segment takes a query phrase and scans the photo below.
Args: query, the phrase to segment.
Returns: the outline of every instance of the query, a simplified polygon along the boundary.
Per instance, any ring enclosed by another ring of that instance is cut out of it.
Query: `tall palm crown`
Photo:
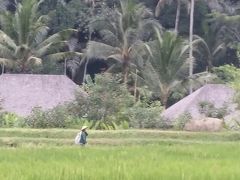
[[[87,49],[87,53],[88,57],[99,57],[107,59],[114,59],[121,63],[122,65],[124,77],[124,82],[126,82],[129,73],[130,67],[137,59],[141,58],[138,53],[140,45],[143,39],[142,38],[149,26],[149,24],[154,23],[154,21],[148,17],[152,15],[151,11],[142,4],[136,4],[131,0],[122,0],[120,4],[121,4],[120,9],[115,9],[112,13],[115,15],[108,18],[97,19],[93,21],[91,25],[92,29],[97,30],[100,34],[102,38],[102,42],[98,42],[94,41],[89,42]]]
[[[226,53],[226,48],[230,42],[239,41],[240,39],[239,27],[237,23],[235,22],[239,22],[240,18],[240,16],[238,15],[229,17],[225,14],[215,12],[208,15],[208,19],[205,20],[203,24],[204,33],[203,40],[201,44],[199,44],[198,48],[203,48],[203,50],[205,50],[204,56],[205,55],[208,62],[210,69],[209,67],[210,71],[212,66],[217,66],[220,64],[219,60],[224,53]]]
[[[23,72],[27,72],[31,66],[41,64],[43,57],[44,59],[59,60],[69,56],[75,55],[79,55],[81,54],[70,52],[60,52],[60,49],[66,45],[66,39],[76,30],[70,29],[49,36],[48,33],[49,29],[47,25],[49,18],[47,15],[40,15],[38,11],[40,5],[44,0],[36,1],[38,0],[23,0],[22,3],[18,3],[17,8],[15,12],[2,11],[0,15],[0,22],[2,29],[0,32],[0,63],[9,66],[14,67],[16,71]]]
[[[172,32],[164,32],[161,37],[159,30],[156,30],[157,38],[156,40],[146,45],[147,48],[151,56],[150,56],[149,60],[146,64],[146,66],[143,70],[143,76],[148,84],[148,85],[154,92],[159,94],[162,102],[165,107],[169,96],[172,91],[178,84],[182,82],[183,79],[187,77],[188,63],[188,53],[189,47],[188,42],[184,40]]]

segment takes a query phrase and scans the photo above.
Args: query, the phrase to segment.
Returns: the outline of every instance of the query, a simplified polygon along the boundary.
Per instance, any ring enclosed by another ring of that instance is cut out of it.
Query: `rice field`
[[[71,136],[75,134],[75,130],[42,130],[0,129],[0,179],[7,180],[79,180],[162,180],[179,180],[213,180],[223,180],[240,179],[240,151],[239,132],[232,133],[228,132],[218,133],[194,133],[170,131],[140,131],[136,130],[128,131],[90,131],[89,145],[83,148],[73,145]]]

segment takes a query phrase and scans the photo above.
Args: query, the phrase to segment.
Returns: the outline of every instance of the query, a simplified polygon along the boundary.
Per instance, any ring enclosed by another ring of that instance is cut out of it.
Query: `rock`
[[[230,129],[231,130],[240,130],[240,111],[238,110],[239,111],[235,111],[228,115],[229,116],[224,117],[224,121],[226,128]]]
[[[215,118],[209,118],[205,117],[207,118],[196,120],[192,120],[185,125],[184,130],[189,131],[207,131],[212,132],[219,131],[223,129],[223,120]]]

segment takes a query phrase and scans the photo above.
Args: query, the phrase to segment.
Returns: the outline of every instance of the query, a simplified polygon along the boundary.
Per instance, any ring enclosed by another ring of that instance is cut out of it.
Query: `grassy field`
[[[89,145],[83,148],[73,145],[73,140],[77,130],[62,130],[58,129],[46,130],[10,129],[0,129],[0,179],[7,180],[20,179],[25,180],[70,180],[74,179],[93,180],[150,180],[168,179],[205,180],[211,179],[222,180],[240,179],[240,133],[236,132],[206,133],[192,133],[188,132],[140,130],[118,131],[90,131],[89,141]]]

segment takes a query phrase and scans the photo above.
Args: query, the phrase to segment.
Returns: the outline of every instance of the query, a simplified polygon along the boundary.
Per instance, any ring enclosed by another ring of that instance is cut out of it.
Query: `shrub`
[[[226,65],[222,66],[213,68],[213,73],[217,75],[220,80],[225,83],[230,83],[235,81],[235,80],[240,78],[240,69],[239,69],[232,65]]]
[[[183,130],[184,126],[185,128],[186,123],[188,123],[192,118],[190,113],[186,112],[187,113],[184,113],[177,118],[175,119],[174,128],[174,129],[179,130]]]
[[[78,116],[80,118],[84,117],[93,121],[92,128],[97,129],[115,129],[121,125],[122,121],[126,121],[128,117],[123,117],[122,111],[123,112],[134,104],[134,99],[128,91],[125,84],[121,84],[118,80],[118,78],[109,74],[100,75],[96,76],[95,83],[89,83],[85,86],[88,96],[78,92],[76,94],[76,101],[71,105],[70,112],[74,115]]]
[[[163,125],[163,122],[160,116],[161,112],[163,109],[159,101],[157,102],[155,102],[149,105],[146,104],[142,102],[139,102],[134,106],[127,112],[127,116],[129,117],[130,127],[137,128],[165,128],[161,125]]]
[[[205,101],[199,103],[199,111],[200,113],[205,115],[207,117],[217,118],[221,119],[222,118],[228,114],[228,109],[226,105],[222,106],[224,107],[216,108],[212,103]]]
[[[3,112],[0,115],[0,127],[22,127],[23,125],[23,118],[20,117],[13,113]]]
[[[85,119],[80,119],[71,115],[68,110],[68,105],[60,105],[50,110],[44,111],[40,108],[37,107],[33,109],[31,115],[26,118],[25,119],[25,126],[33,128],[79,128],[85,123]]]
[[[25,120],[25,125],[32,128],[44,128],[48,127],[47,118],[46,112],[44,112],[41,108],[37,107],[34,107],[32,111],[30,116],[28,116]]]

